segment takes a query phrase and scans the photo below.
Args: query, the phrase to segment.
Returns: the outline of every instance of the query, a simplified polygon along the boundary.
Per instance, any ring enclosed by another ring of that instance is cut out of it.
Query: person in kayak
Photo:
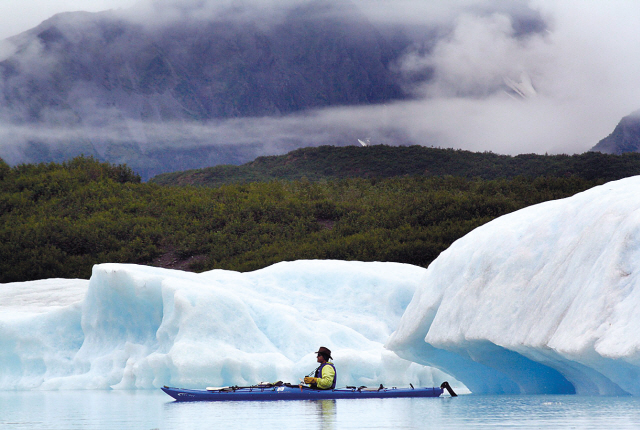
[[[321,365],[315,370],[314,377],[308,376],[304,377],[304,383],[309,384],[311,388],[320,389],[335,389],[336,386],[337,376],[335,365],[328,360],[332,360],[331,351],[325,347],[320,347],[316,353],[317,355],[317,361]]]

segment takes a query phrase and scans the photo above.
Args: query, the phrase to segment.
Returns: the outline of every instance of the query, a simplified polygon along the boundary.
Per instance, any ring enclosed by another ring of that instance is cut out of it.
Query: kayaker
[[[316,350],[317,357],[317,361],[321,365],[315,370],[314,377],[308,376],[304,377],[304,383],[309,384],[312,388],[321,389],[335,389],[336,385],[337,377],[335,366],[328,360],[332,360],[331,351],[327,348],[321,346],[317,352]]]

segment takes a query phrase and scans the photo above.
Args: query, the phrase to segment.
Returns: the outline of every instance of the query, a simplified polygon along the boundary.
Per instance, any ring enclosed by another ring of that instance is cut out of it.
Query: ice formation
[[[385,345],[403,357],[419,363],[435,366],[453,375],[475,393],[569,393],[615,395],[640,394],[640,177],[633,177],[599,186],[569,198],[536,205],[499,218],[475,230],[457,241],[430,265],[398,328]]]
[[[613,395],[640,394],[640,176],[599,186],[570,198],[543,203],[503,216],[467,234],[444,252],[426,269],[403,264],[330,261],[302,261],[281,263],[249,274],[217,270],[198,274],[133,265],[107,264],[95,266],[90,280],[52,280],[0,285],[0,389],[152,388],[167,384],[185,387],[240,385],[279,380],[295,382],[315,368],[314,351],[321,345],[332,348],[341,385],[437,385],[445,379],[465,390],[450,374],[475,393],[568,393]]]
[[[207,386],[241,385],[280,380],[295,383],[317,367],[314,351],[321,345],[331,348],[338,371],[338,385],[399,386],[417,385],[434,386],[451,377],[437,370],[403,360],[382,346],[397,326],[426,269],[404,264],[330,261],[299,261],[279,264],[254,272],[242,273],[218,270],[197,274],[135,265],[105,264],[95,266],[90,280],[48,280],[0,285],[0,389],[118,389],[151,388],[167,385],[200,388]]]

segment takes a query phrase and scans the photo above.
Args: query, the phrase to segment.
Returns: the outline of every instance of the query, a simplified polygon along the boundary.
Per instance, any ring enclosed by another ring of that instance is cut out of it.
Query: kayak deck
[[[229,387],[205,390],[201,389],[184,389],[164,386],[161,390],[178,401],[259,401],[282,400],[310,400],[343,399],[390,398],[439,397],[443,392],[443,388],[439,387],[403,388],[370,388],[362,387],[358,388],[350,387],[331,390],[318,390],[303,386],[295,386],[288,384],[281,385],[242,387]]]

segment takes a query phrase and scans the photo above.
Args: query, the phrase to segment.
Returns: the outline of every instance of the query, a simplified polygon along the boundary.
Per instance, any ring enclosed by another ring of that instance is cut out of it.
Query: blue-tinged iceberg
[[[398,328],[385,345],[402,357],[422,364],[435,366],[455,376],[474,393],[566,393],[620,395],[627,394],[640,395],[640,177],[633,177],[599,186],[569,198],[536,205],[499,218],[479,228],[457,241],[430,265]]]
[[[281,263],[249,274],[218,270],[198,274],[133,265],[105,264],[95,266],[90,280],[48,280],[0,285],[0,389],[118,389],[151,388],[167,385],[186,387],[240,385],[279,380],[295,382],[316,368],[314,353],[321,344],[333,349],[340,385],[437,385],[447,378],[458,389],[481,393],[569,393],[619,395],[640,393],[640,176],[599,186],[570,198],[540,204],[496,219],[458,240],[426,269],[404,264],[331,261],[302,261]]]
[[[133,265],[105,264],[95,266],[90,280],[48,280],[0,285],[0,389],[118,389],[151,388],[167,385],[194,387],[240,385],[279,380],[296,383],[317,366],[314,352],[321,345],[331,348],[338,370],[338,385],[438,385],[451,377],[438,370],[402,360],[382,346],[396,327],[427,269],[403,264],[330,261],[299,261],[279,264],[254,272],[244,273],[216,270],[199,274]]]

